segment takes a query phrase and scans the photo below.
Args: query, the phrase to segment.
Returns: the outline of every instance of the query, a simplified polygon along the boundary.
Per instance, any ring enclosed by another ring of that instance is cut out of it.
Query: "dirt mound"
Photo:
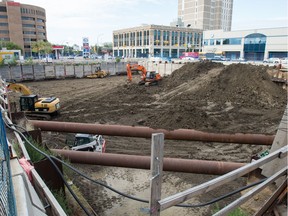
[[[267,129],[271,131],[269,125],[280,121],[279,117],[275,119],[275,116],[279,116],[279,109],[282,111],[287,102],[286,91],[282,89],[273,82],[267,72],[268,67],[245,64],[234,64],[226,66],[220,63],[205,62],[188,64],[177,70],[161,84],[164,88],[160,94],[159,101],[166,104],[156,114],[151,114],[145,123],[146,126],[169,129],[186,128],[198,129],[215,132],[220,131],[232,132],[238,129],[244,132],[256,132],[251,126],[253,122],[264,121],[258,124],[266,124]]]
[[[272,82],[267,72],[268,68],[263,66],[258,66],[247,64],[233,64],[226,66],[221,63],[207,62],[187,63],[161,81],[158,86],[145,87],[137,84],[140,79],[136,74],[133,78],[133,83],[129,85],[125,84],[124,77],[122,84],[108,91],[104,89],[108,85],[116,85],[113,77],[107,78],[105,84],[99,86],[104,90],[98,90],[97,94],[93,90],[95,83],[83,84],[83,90],[76,92],[80,95],[85,92],[85,96],[68,104],[64,104],[62,115],[59,120],[66,121],[109,124],[138,125],[172,130],[181,128],[194,129],[213,132],[274,133],[276,128],[283,114],[287,101],[287,92]],[[255,128],[255,123],[260,126]],[[84,103],[79,103],[82,99]]]
[[[170,76],[163,81],[162,85],[169,89],[170,88],[174,88],[190,80],[192,80],[198,77],[199,77],[200,74],[204,74],[211,70],[216,68],[223,67],[223,63],[207,62],[198,62],[194,63],[190,63],[186,64],[179,69],[175,70]]]
[[[231,64],[223,69],[217,78],[216,78],[206,87],[201,89],[198,95],[198,98],[204,98],[208,101],[212,101],[220,103],[230,102],[241,107],[260,108],[269,109],[275,107],[283,107],[286,103],[285,91],[278,87],[271,79],[267,71],[268,68],[263,66],[256,66],[248,64]]]

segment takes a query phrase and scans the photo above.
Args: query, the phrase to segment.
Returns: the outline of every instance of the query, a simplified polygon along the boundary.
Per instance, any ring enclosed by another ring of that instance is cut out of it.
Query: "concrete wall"
[[[108,71],[112,75],[116,75],[119,71],[125,74],[126,70],[126,62],[121,62],[117,63],[113,62],[104,62],[97,65],[93,64],[81,65],[83,64],[71,65],[41,65],[37,64],[33,65],[23,65],[10,67],[6,66],[0,67],[0,75],[2,79],[10,80],[14,80],[18,82],[28,80],[37,80],[54,79],[77,78],[82,78],[95,72],[96,68],[100,66],[102,70]],[[164,63],[159,64],[147,61],[142,61],[137,63],[142,65],[149,71],[155,71],[159,72],[162,76],[166,76],[171,74],[175,70],[181,67],[184,64],[176,64],[168,63],[164,64]],[[135,63],[130,62],[130,64],[134,64]]]

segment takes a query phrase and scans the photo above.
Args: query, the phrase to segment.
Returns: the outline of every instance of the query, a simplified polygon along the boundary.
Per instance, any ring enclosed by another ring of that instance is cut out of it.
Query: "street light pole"
[[[29,38],[30,46],[30,56],[32,59],[32,49],[31,42],[31,38]]]
[[[102,33],[98,35],[97,38],[97,45],[96,43],[97,47],[97,53],[98,55],[98,50],[99,38],[105,34]]]

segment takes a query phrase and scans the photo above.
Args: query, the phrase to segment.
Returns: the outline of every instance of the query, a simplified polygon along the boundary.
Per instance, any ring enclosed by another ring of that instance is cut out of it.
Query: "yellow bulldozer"
[[[101,70],[101,67],[97,67],[95,71],[95,72],[90,75],[89,75],[86,77],[91,79],[95,78],[103,78],[108,76],[109,74],[109,72],[107,71]]]

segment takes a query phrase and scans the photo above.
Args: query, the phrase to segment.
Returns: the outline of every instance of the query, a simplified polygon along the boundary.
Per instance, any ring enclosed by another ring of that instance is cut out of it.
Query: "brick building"
[[[47,41],[46,24],[46,16],[45,9],[37,6],[29,5],[7,0],[3,0],[0,3],[0,41],[10,41],[22,47],[24,56],[27,57],[32,56],[31,43],[32,42],[40,40]]]

